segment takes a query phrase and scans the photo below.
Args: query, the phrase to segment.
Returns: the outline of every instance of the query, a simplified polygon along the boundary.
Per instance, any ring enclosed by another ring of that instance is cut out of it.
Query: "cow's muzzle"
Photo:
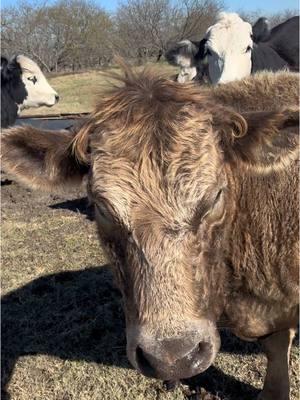
[[[193,329],[184,332],[184,334],[177,334],[172,337],[160,337],[155,334],[151,335],[146,327],[131,329],[127,332],[128,343],[127,344],[127,351],[128,357],[134,367],[140,371],[144,375],[165,380],[170,380],[188,378],[196,375],[204,371],[212,364],[220,345],[220,341],[219,336],[213,324],[205,322],[197,323],[193,323]]]

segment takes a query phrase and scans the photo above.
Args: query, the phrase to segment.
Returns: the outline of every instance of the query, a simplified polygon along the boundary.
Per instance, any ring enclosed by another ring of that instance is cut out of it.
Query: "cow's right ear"
[[[293,108],[276,111],[246,112],[241,115],[236,113],[228,114],[227,121],[225,116],[220,130],[221,134],[221,142],[224,147],[227,160],[238,168],[245,167],[249,170],[261,174],[266,174],[283,169],[298,158],[299,148],[299,109]]]
[[[24,183],[34,189],[39,189],[50,192],[61,192],[67,187],[79,186],[89,169],[88,155],[86,154],[85,161],[77,159],[75,154],[73,145],[76,132],[64,130],[58,131],[45,131],[28,126],[10,128],[2,131],[1,140],[1,156],[2,164],[1,168],[15,179]],[[85,150],[87,153],[87,145]]]
[[[1,79],[2,83],[7,80],[8,80],[9,77],[8,62],[7,58],[1,56]]]
[[[21,73],[22,73],[21,68],[18,62],[17,61],[17,57],[13,57],[9,62],[6,57],[1,57],[1,78],[2,82],[5,82],[10,81],[14,79],[18,80]]]
[[[1,69],[5,68],[7,66],[8,62],[8,61],[6,57],[1,56]]]

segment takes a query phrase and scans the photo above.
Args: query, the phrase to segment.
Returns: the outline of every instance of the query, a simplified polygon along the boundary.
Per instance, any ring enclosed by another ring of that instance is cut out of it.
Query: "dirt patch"
[[[120,294],[115,286],[108,262],[98,242],[92,211],[88,205],[84,190],[63,196],[56,196],[32,192],[16,183],[7,181],[2,187],[2,349],[2,374],[12,400],[124,400],[182,400],[186,398],[204,400],[241,400],[254,399],[262,385],[265,368],[265,360],[256,344],[247,344],[235,338],[227,332],[222,332],[222,348],[213,366],[203,374],[177,386],[171,391],[159,381],[145,378],[132,369],[126,358],[124,322]],[[298,347],[292,347],[292,400],[298,399]],[[3,394],[3,399],[9,397]]]

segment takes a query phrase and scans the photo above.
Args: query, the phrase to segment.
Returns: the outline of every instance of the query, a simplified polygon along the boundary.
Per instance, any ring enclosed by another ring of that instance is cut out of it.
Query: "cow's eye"
[[[34,76],[26,78],[33,83],[35,85],[37,81],[37,80],[36,76]]]
[[[223,191],[223,189],[220,189],[217,194],[214,201],[213,206],[214,207],[220,199],[222,195]]]
[[[246,49],[245,53],[246,51],[246,53],[252,51],[252,47],[249,45]]]
[[[215,217],[218,213],[219,209],[223,208],[218,206],[222,204],[221,200],[223,197],[223,189],[220,189],[215,196],[213,202],[211,198],[211,200],[201,200],[201,202],[198,206],[192,220],[192,225],[197,226],[204,220],[206,220],[210,218],[210,216]]]
[[[210,216],[214,219],[219,212],[222,204],[223,194],[223,189],[220,189],[217,193],[215,197],[213,202],[208,206],[206,211],[203,215],[201,219],[202,220],[211,218],[210,217]]]
[[[102,223],[112,223],[114,222],[114,218],[111,210],[109,210],[108,206],[103,203],[95,203],[95,208],[98,215],[99,222]]]
[[[220,189],[216,195],[214,200],[211,204],[207,211],[204,215],[203,218],[207,216],[209,214],[216,208],[220,201],[222,197],[223,191],[223,189]]]
[[[119,240],[121,235],[125,232],[122,230],[122,226],[121,222],[116,214],[116,213],[112,206],[106,202],[102,202],[98,200],[95,204],[95,215],[98,227],[101,237],[103,234],[106,239],[110,241]]]

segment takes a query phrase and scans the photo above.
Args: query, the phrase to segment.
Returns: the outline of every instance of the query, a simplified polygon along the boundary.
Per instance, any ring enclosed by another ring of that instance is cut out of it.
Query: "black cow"
[[[253,73],[259,70],[266,69],[274,71],[281,69],[285,67],[293,71],[299,71],[299,16],[295,16],[276,26],[270,30],[268,20],[265,18],[260,18],[253,27],[253,38],[254,44],[252,52],[252,68],[251,72]]]

